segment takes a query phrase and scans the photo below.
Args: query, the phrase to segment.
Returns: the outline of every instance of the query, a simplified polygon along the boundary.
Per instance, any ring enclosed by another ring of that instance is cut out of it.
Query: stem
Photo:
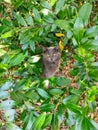
[[[85,60],[84,62],[86,73],[87,81],[89,85],[89,80],[88,69],[87,62]]]

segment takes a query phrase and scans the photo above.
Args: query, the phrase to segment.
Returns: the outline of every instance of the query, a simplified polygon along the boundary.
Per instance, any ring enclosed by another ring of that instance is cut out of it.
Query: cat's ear
[[[55,46],[55,50],[58,51],[59,51],[59,46]]]
[[[46,47],[42,47],[43,52],[46,52],[47,50],[47,48]]]

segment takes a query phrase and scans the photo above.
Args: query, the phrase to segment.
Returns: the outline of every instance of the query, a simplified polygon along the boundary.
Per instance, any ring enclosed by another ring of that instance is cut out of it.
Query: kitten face
[[[53,66],[57,66],[58,62],[60,58],[60,54],[58,46],[54,46],[56,47],[43,47],[43,60],[45,63],[46,64],[51,67]]]

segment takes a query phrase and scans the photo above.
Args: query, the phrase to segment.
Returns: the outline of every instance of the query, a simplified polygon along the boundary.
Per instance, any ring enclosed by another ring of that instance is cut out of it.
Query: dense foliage
[[[0,128],[5,126],[7,130],[42,130],[49,126],[50,126],[52,130],[59,130],[60,125],[62,124],[66,126],[71,130],[98,130],[98,124],[94,120],[89,117],[90,113],[95,111],[97,106],[96,102],[98,97],[98,61],[95,60],[95,56],[94,54],[98,52],[98,17],[97,2],[94,0],[52,0],[10,0],[0,0],[0,80],[0,112],[2,116],[2,120],[0,122]],[[50,79],[40,78],[40,75],[42,71],[42,67],[40,61],[42,51],[41,46],[54,46],[59,44],[62,55],[61,59],[62,63],[61,69],[67,63],[68,57],[71,54],[74,61],[73,67],[70,71],[71,76],[76,77],[75,81],[78,87],[76,89],[72,86],[70,86],[70,79],[63,77],[51,77]],[[66,50],[66,46],[72,49],[72,53],[67,51]],[[51,87],[47,88],[47,84],[50,84]]]

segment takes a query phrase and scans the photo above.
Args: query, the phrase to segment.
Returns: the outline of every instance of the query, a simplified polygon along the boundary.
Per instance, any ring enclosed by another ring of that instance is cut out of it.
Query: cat
[[[59,47],[57,46],[53,47],[42,47],[43,53],[42,54],[42,58],[43,72],[41,76],[42,77],[46,78],[50,78],[50,77],[54,76],[59,67],[60,63],[61,53],[60,55]]]

